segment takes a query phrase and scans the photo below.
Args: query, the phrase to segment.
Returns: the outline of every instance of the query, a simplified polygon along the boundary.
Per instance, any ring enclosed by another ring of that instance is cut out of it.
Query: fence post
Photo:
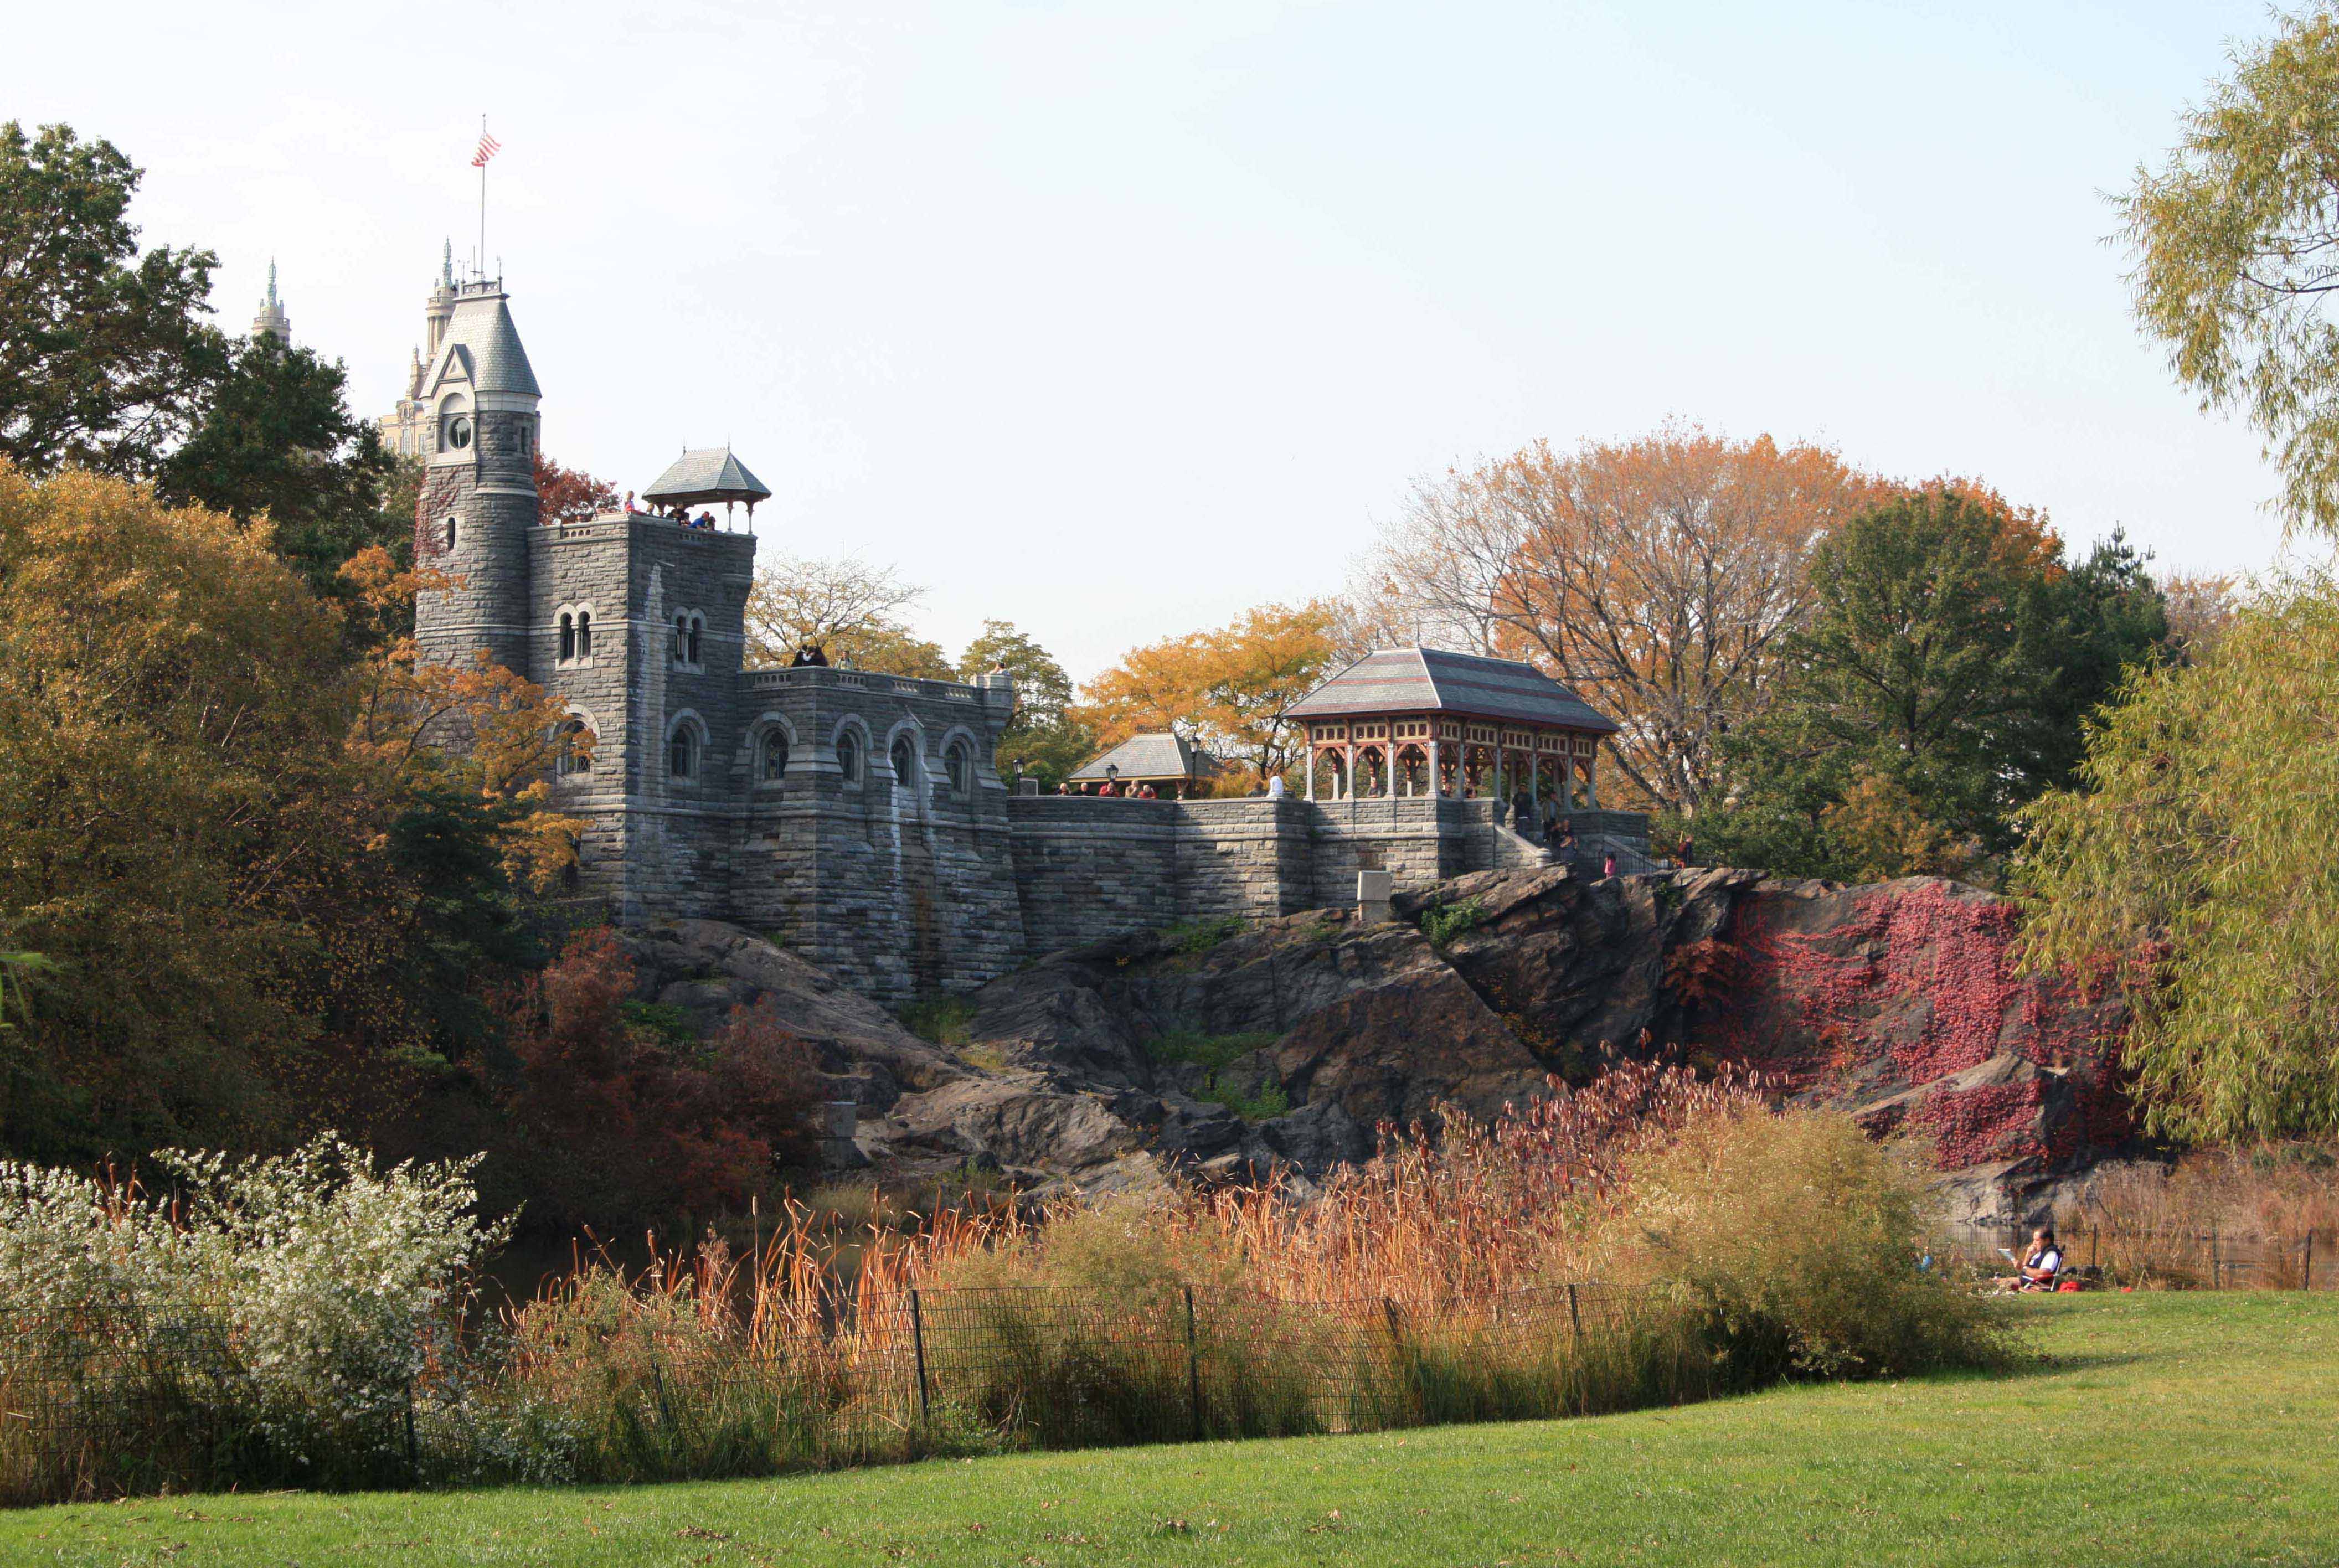
[[[930,1400],[926,1363],[923,1348],[921,1297],[920,1291],[914,1287],[910,1294],[913,1336],[913,1349],[915,1363],[920,1418],[922,1425],[930,1422]]]
[[[1198,1346],[1194,1297],[1192,1287],[1187,1284],[1183,1289],[1186,1317],[1186,1337],[1189,1353],[1189,1404],[1193,1441],[1202,1441],[1204,1435],[1204,1419],[1199,1377]]]
[[[2210,1259],[2212,1266],[2212,1289],[2221,1288],[2221,1265],[2217,1232],[2214,1225],[2209,1234]]]
[[[2091,1225],[2089,1232],[2090,1247],[2089,1268],[2096,1268],[2098,1265],[2098,1249],[2099,1226]]]
[[[1577,1284],[1571,1282],[1566,1287],[1568,1306],[1573,1336],[1575,1341],[1580,1342],[1582,1334],[1578,1300]]]
[[[414,1386],[410,1376],[406,1386],[403,1416],[405,1444],[410,1476],[417,1485],[420,1482],[419,1453],[414,1411]]]
[[[2314,1233],[2311,1226],[2305,1236],[2304,1248],[2304,1280],[2303,1288],[2310,1292],[2313,1288],[2313,1266]]]

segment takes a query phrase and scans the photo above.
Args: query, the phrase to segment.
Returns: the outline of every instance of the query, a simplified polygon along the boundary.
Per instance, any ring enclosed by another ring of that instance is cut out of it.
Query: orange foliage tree
[[[544,892],[573,863],[583,821],[549,810],[550,778],[565,763],[590,756],[591,732],[575,725],[559,696],[493,662],[483,648],[468,666],[440,666],[421,661],[410,635],[381,638],[380,650],[362,666],[350,745],[357,756],[388,774],[403,778],[446,769],[458,753],[485,794],[516,807],[504,838],[505,867],[514,881]],[[385,628],[405,620],[419,591],[445,591],[459,581],[430,567],[402,568],[380,547],[363,550],[341,569],[357,594],[358,614],[375,616]]]
[[[1781,638],[1810,602],[1803,560],[1815,537],[1896,489],[1819,446],[1726,440],[1693,425],[1669,425],[1643,439],[1559,453],[1539,441],[1505,458],[1421,482],[1366,563],[1360,597],[1379,622],[1419,627],[1426,639],[1535,663],[1608,713],[1623,726],[1608,744],[1616,769],[1643,803],[1689,815],[1727,790],[1721,737],[1761,706]]]
[[[1170,638],[1134,649],[1082,687],[1085,703],[1077,715],[1096,731],[1100,746],[1108,748],[1136,734],[1174,730],[1229,760],[1240,761],[1262,775],[1290,766],[1299,749],[1288,711],[1328,675],[1344,653],[1340,607],[1322,600],[1296,606],[1270,605],[1250,610],[1227,626]]]

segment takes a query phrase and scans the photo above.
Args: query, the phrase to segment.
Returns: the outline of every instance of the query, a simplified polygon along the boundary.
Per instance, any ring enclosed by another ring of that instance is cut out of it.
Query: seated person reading
[[[2000,1281],[2008,1291],[2054,1291],[2063,1260],[2058,1243],[2050,1226],[2041,1226],[2035,1230],[2026,1255],[2018,1264],[2018,1274]]]

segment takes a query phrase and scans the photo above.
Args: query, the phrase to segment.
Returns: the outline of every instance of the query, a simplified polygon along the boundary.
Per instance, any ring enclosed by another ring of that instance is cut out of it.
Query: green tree
[[[1700,821],[1710,855],[1793,873],[1860,878],[1921,873],[1964,874],[2015,844],[2014,810],[2045,790],[2068,782],[2079,759],[2083,718],[2114,688],[2127,665],[2147,656],[2167,630],[2156,592],[2136,554],[2116,537],[2074,568],[2062,564],[2060,543],[2040,520],[1973,488],[1941,483],[1863,513],[1819,543],[1811,556],[1811,609],[1807,623],[1785,638],[1771,707],[1728,742],[1741,789],[1725,810]]]
[[[2326,576],[2279,586],[2238,612],[2223,638],[2196,662],[2137,669],[2090,737],[2077,787],[2044,795],[2024,814],[2034,844],[2021,873],[2028,906],[2024,942],[2028,962],[2119,987],[2134,1008],[2127,1048],[2156,1129],[2202,1139],[2339,1132],[2339,878],[2330,847],[2339,834],[2339,582]]]
[[[1095,733],[1069,714],[1074,687],[1068,675],[1047,650],[1005,621],[985,620],[982,634],[970,644],[958,666],[957,677],[969,683],[995,669],[1004,670],[1015,681],[1015,710],[997,746],[997,768],[1002,775],[1036,777],[1044,792],[1059,785],[1094,752]]]
[[[142,173],[105,141],[84,143],[65,125],[46,126],[34,139],[13,120],[0,125],[0,453],[36,478],[72,464],[120,474],[147,474],[193,424],[204,392],[226,365],[227,349],[222,334],[201,320],[216,258],[207,251],[157,248],[141,255],[126,210]]]
[[[370,546],[410,548],[414,518],[393,514],[389,492],[400,468],[370,424],[356,419],[347,405],[345,368],[260,334],[235,345],[224,371],[207,391],[188,437],[162,463],[156,482],[165,498],[178,505],[201,504],[247,523],[264,516],[271,525],[272,546],[320,596],[342,595],[340,567]]]

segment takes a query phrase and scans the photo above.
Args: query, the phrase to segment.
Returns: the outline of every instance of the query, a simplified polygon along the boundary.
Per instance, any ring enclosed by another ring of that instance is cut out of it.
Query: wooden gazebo
[[[1319,799],[1319,779],[1327,784],[1329,798],[1437,797],[1510,799],[1523,791],[1538,802],[1556,797],[1564,809],[1597,809],[1597,743],[1619,727],[1565,686],[1525,663],[1419,647],[1377,650],[1328,679],[1288,712],[1307,725],[1308,745],[1308,799]]]

